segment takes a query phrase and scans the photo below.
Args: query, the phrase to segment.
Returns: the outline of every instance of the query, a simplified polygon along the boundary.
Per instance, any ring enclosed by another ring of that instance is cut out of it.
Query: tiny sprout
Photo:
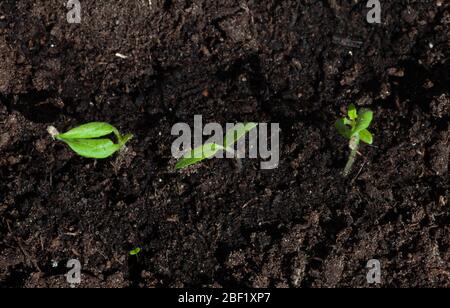
[[[129,252],[130,257],[131,256],[135,256],[139,255],[142,250],[142,249],[138,247],[134,249]]]
[[[116,152],[122,149],[129,140],[132,139],[133,135],[129,134],[122,136],[115,127],[107,123],[93,122],[75,128],[65,133],[61,134],[55,128],[51,126],[47,130],[54,139],[65,142],[72,150],[82,157],[98,159],[108,158]],[[117,139],[117,144],[109,139],[101,138],[109,135],[114,134]]]
[[[336,122],[336,127],[339,133],[344,137],[350,140],[349,145],[351,153],[343,174],[346,178],[350,173],[358,153],[358,149],[361,141],[371,145],[373,142],[373,136],[368,129],[373,121],[373,111],[366,109],[362,109],[358,112],[354,104],[350,104],[348,111],[348,117],[340,119]]]
[[[201,146],[192,150],[185,155],[176,165],[177,170],[183,169],[207,159],[213,157],[220,151],[227,151],[234,154],[233,146],[242,138],[249,132],[255,128],[259,124],[255,123],[247,123],[243,125],[238,125],[236,129],[232,129],[226,133],[223,145],[218,144],[214,143],[208,143]]]

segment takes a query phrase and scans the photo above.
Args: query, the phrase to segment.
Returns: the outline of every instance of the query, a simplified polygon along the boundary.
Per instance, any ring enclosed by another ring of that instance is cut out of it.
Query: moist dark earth
[[[4,0],[0,2],[0,287],[66,287],[67,260],[78,259],[82,266],[82,287],[368,287],[366,263],[377,258],[382,264],[382,287],[450,287],[449,120],[450,113],[449,68],[450,9],[447,0],[411,1],[382,1],[382,24],[371,24],[366,21],[367,1],[183,0],[81,1],[81,24],[68,24],[66,1],[46,0],[26,1]],[[205,122],[221,123],[246,121],[281,123],[280,164],[276,170],[260,170],[260,160],[242,160],[242,169],[233,160],[217,159],[177,172],[171,153],[171,126],[182,121],[192,125],[195,114],[202,115]],[[63,131],[91,121],[106,121],[135,136],[124,152],[106,160],[91,160],[77,156],[65,145],[52,139],[45,129],[51,124]],[[363,146],[350,178],[341,175],[349,153],[348,142],[337,134],[333,123],[344,114],[349,103],[374,110],[374,146]],[[129,255],[130,249],[143,248],[138,257]]]

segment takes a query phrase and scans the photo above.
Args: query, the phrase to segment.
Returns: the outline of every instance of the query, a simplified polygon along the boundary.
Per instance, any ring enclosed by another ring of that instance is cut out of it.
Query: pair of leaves
[[[366,109],[362,109],[359,113],[353,104],[349,106],[348,114],[348,118],[344,118],[340,119],[336,122],[336,127],[339,133],[344,137],[348,139],[355,137],[368,144],[373,144],[373,136],[368,129],[373,121],[373,111]]]
[[[232,148],[236,142],[237,142],[242,138],[249,132],[254,129],[258,125],[255,123],[245,123],[247,124],[237,126],[237,129],[232,129],[226,133],[224,140],[224,144],[220,145],[215,143],[208,143],[201,146],[192,150],[183,157],[176,165],[177,170],[183,169],[207,159],[214,157],[219,151],[228,151],[233,152]]]
[[[130,257],[131,256],[135,256],[139,255],[142,250],[142,249],[138,247],[134,249],[129,252]]]
[[[122,148],[128,140],[132,139],[132,135],[121,136],[117,129],[108,123],[92,122],[75,128],[63,134],[56,135],[55,138],[68,144],[71,149],[82,157],[98,159],[103,159],[109,157]],[[118,143],[115,143],[109,139],[101,138],[109,135],[113,134],[118,138]],[[95,139],[100,138],[102,139]]]

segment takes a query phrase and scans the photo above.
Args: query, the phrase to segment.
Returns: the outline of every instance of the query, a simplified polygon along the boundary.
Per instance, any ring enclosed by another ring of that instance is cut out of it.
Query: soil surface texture
[[[449,72],[450,2],[445,0],[413,1],[382,1],[382,24],[367,23],[367,1],[307,0],[127,0],[81,1],[81,24],[68,23],[66,1],[56,0],[15,1],[0,1],[0,287],[68,287],[66,263],[73,258],[81,261],[83,287],[368,287],[366,262],[375,258],[382,263],[382,287],[450,287],[450,195],[449,171],[450,105]],[[182,171],[175,171],[176,160],[171,156],[172,126],[182,121],[193,125],[194,115],[202,115],[205,123],[245,122],[280,123],[280,165],[275,170],[261,170],[259,159],[242,159],[242,167],[234,160],[214,159]],[[93,121],[107,122],[134,136],[124,152],[102,161],[78,157],[64,143],[53,141],[45,129],[51,125],[62,131]],[[334,124],[351,103],[374,110],[375,118],[373,124],[374,144],[362,146],[352,174],[347,178],[341,177],[349,153],[348,142],[337,133]],[[128,255],[136,246],[143,250],[137,257]]]

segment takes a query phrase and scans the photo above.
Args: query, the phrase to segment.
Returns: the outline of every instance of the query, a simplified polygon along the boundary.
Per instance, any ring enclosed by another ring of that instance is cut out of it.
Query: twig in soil
[[[249,204],[253,202],[253,201],[258,199],[259,198],[254,198],[252,199],[251,199],[245,203],[242,207],[242,209],[244,209],[249,205],[251,205]]]
[[[363,44],[363,42],[354,40],[348,38],[344,38],[336,36],[333,36],[332,40],[333,42],[334,43],[341,46],[355,48],[361,48]]]
[[[40,234],[39,236],[40,243],[41,247],[41,249],[43,252],[45,248],[44,247],[44,241],[42,236]]]
[[[68,232],[63,233],[64,235],[69,236],[75,237],[78,236],[78,233]]]
[[[121,59],[128,59],[128,56],[124,55],[120,53],[116,53],[115,56]]]

